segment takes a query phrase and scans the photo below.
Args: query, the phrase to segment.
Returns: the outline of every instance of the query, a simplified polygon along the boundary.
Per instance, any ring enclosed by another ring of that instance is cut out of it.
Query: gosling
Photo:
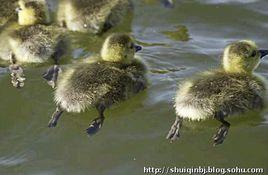
[[[57,20],[60,26],[65,27],[70,30],[73,31],[83,32],[87,32],[95,34],[99,34],[104,32],[120,23],[126,15],[131,11],[132,7],[130,0],[97,0],[99,1],[93,0],[60,0],[59,2],[57,14]]]
[[[59,76],[54,98],[57,105],[57,107],[49,122],[48,127],[55,127],[59,118],[64,111],[71,112],[75,112],[79,113],[90,107],[95,107],[99,113],[98,117],[93,120],[87,130],[88,135],[94,135],[102,126],[105,118],[104,115],[104,110],[114,104],[127,99],[133,95],[145,89],[147,85],[146,76],[146,65],[139,59],[134,57],[134,54],[142,49],[141,46],[136,45],[131,37],[125,34],[111,34],[105,41],[102,48],[100,56],[90,57],[89,61],[76,65],[73,67],[68,69]]]
[[[7,35],[2,35],[2,37],[6,39],[8,43],[1,43],[1,48],[6,48],[8,44],[8,49],[1,51],[0,56],[3,60],[11,61],[10,71],[11,70],[12,79],[17,76],[16,70],[22,68],[16,63],[42,63],[48,61],[49,58],[52,58],[58,65],[59,60],[64,54],[67,49],[67,42],[66,37],[62,34],[63,30],[54,26],[49,26],[43,25],[51,22],[48,8],[48,4],[43,0],[18,0],[19,8],[17,8],[18,18],[18,22],[19,26],[13,25],[8,29]],[[53,77],[57,74],[58,68],[56,65],[55,69],[48,74],[43,76],[49,81],[54,81]],[[23,83],[19,81],[12,80],[13,86],[18,87],[22,87]],[[10,56],[7,56],[10,52]]]
[[[235,42],[227,46],[224,51],[223,60],[223,67],[215,70],[204,72],[190,79],[184,80],[176,94],[174,107],[176,111],[177,117],[166,138],[173,141],[179,138],[180,134],[179,132],[182,126],[182,122],[184,119],[195,120],[200,120],[212,118],[218,120],[221,124],[213,138],[214,146],[223,143],[231,124],[225,120],[226,117],[235,114],[240,114],[254,110],[260,110],[264,108],[266,89],[266,82],[264,78],[257,74],[253,73],[259,64],[261,59],[268,54],[268,50],[259,50],[256,44],[253,41],[244,40]]]

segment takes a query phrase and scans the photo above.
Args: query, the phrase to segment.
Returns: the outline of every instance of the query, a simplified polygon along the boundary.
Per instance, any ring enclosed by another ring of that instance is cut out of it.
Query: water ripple
[[[15,166],[23,163],[27,161],[28,160],[26,155],[24,154],[20,155],[8,156],[0,157],[0,166]]]

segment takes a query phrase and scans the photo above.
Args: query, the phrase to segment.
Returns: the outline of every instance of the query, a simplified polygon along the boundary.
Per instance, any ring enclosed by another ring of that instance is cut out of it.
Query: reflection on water
[[[11,166],[15,166],[21,164],[26,161],[28,160],[22,155],[22,156],[16,153],[17,154],[11,157],[0,157],[0,166],[8,166],[6,167]]]
[[[88,138],[85,131],[90,121],[98,115],[93,109],[81,114],[65,114],[56,128],[52,129],[47,128],[47,123],[54,109],[53,92],[40,77],[49,65],[29,66],[25,68],[26,77],[28,78],[24,89],[18,90],[10,86],[10,78],[4,64],[0,70],[0,170],[0,175],[57,175],[61,174],[70,175],[76,174],[81,175],[133,175],[142,174],[143,166],[175,166],[179,167],[206,166],[231,167],[235,166],[248,167],[262,167],[267,168],[268,162],[267,148],[268,140],[268,120],[267,113],[263,115],[252,114],[228,119],[232,124],[228,137],[223,145],[215,148],[211,146],[211,137],[219,125],[218,121],[186,122],[182,134],[181,140],[172,144],[168,143],[165,139],[165,135],[174,119],[173,98],[178,83],[186,77],[196,73],[219,65],[221,52],[225,45],[232,41],[240,39],[253,39],[263,48],[268,48],[268,15],[267,11],[268,2],[264,0],[247,0],[243,1],[225,0],[185,1],[175,0],[174,8],[164,8],[159,1],[151,0],[139,0],[134,2],[136,8],[130,30],[127,24],[111,31],[131,30],[137,41],[144,46],[144,50],[138,54],[149,64],[151,70],[148,76],[150,83],[149,89],[126,102],[107,110],[107,119],[101,131],[96,136]],[[76,62],[87,56],[98,52],[103,40],[109,33],[98,37],[82,34],[72,33],[73,46],[72,55],[75,59],[63,63],[62,68],[67,67],[72,62]],[[268,78],[268,61],[264,59],[257,71]]]
[[[177,25],[179,26],[176,26],[174,31],[163,31],[162,33],[164,34],[171,39],[179,41],[189,41],[190,37],[189,39],[189,35],[187,27],[182,25]]]

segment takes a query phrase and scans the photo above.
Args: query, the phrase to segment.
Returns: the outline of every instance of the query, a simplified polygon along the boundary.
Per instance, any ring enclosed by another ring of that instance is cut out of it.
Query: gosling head
[[[19,0],[18,3],[19,7],[16,10],[18,14],[18,23],[21,25],[27,25],[42,24],[46,24],[50,22],[50,18],[49,14],[48,5],[46,1],[47,0]]]
[[[117,62],[130,63],[134,57],[134,54],[139,51],[142,50],[142,47],[135,44],[133,40],[129,35],[125,34],[112,34],[106,39],[103,45],[101,52],[101,56],[103,60],[113,62]]]
[[[237,73],[251,73],[256,69],[260,62],[260,59],[267,55],[268,54],[268,50],[259,50],[258,47],[255,42],[248,40],[242,40],[233,43],[227,46],[224,51],[223,60],[223,65],[224,69],[226,72]]]

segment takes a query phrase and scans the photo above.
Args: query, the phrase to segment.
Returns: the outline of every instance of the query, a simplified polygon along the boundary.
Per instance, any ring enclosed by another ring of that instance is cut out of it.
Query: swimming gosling
[[[264,104],[266,92],[266,83],[264,78],[257,74],[253,73],[259,64],[261,59],[268,54],[268,50],[259,50],[256,44],[253,41],[244,40],[235,42],[227,46],[224,51],[223,60],[223,67],[215,70],[204,72],[190,79],[184,80],[176,94],[174,107],[176,111],[177,117],[166,138],[172,141],[179,138],[180,134],[179,132],[182,126],[182,122],[184,119],[195,120],[200,120],[212,118],[217,120],[222,123],[213,138],[214,146],[223,143],[231,124],[225,120],[226,117],[235,114],[239,114],[254,110],[260,110],[264,108]]]
[[[18,0],[19,8],[17,8],[18,18],[18,22],[19,26],[11,27],[6,29],[8,30],[7,35],[1,35],[7,39],[6,43],[2,43],[0,47],[7,47],[3,45],[8,45],[8,49],[4,50],[3,53],[0,53],[0,57],[4,60],[10,61],[11,65],[10,67],[12,78],[12,82],[13,86],[18,87],[22,87],[24,84],[18,76],[17,69],[23,70],[17,63],[41,63],[45,62],[51,57],[57,65],[61,56],[65,53],[67,45],[66,39],[63,34],[63,30],[54,26],[48,26],[44,25],[50,23],[50,17],[48,7],[48,5],[45,0]],[[58,68],[59,67],[55,66],[55,70],[49,72],[54,74],[45,75],[45,77],[48,81],[52,81],[53,77],[57,74]],[[10,56],[6,56],[10,53],[11,52]]]
[[[111,34],[105,41],[102,48],[100,56],[90,57],[90,61],[80,64],[68,69],[63,73],[59,77],[54,97],[57,107],[48,125],[50,127],[55,127],[59,118],[64,111],[71,112],[81,112],[88,108],[92,107],[97,109],[99,116],[92,121],[86,132],[90,135],[95,134],[102,126],[105,118],[104,115],[104,110],[114,104],[127,99],[133,95],[145,89],[147,85],[146,76],[146,65],[139,59],[134,57],[134,54],[142,49],[141,46],[136,45],[131,37],[125,34]]]
[[[73,31],[83,32],[87,32],[95,34],[99,34],[104,32],[120,23],[127,14],[132,9],[132,5],[130,0],[60,0],[57,13],[57,20],[60,26],[65,27],[70,30]]]

